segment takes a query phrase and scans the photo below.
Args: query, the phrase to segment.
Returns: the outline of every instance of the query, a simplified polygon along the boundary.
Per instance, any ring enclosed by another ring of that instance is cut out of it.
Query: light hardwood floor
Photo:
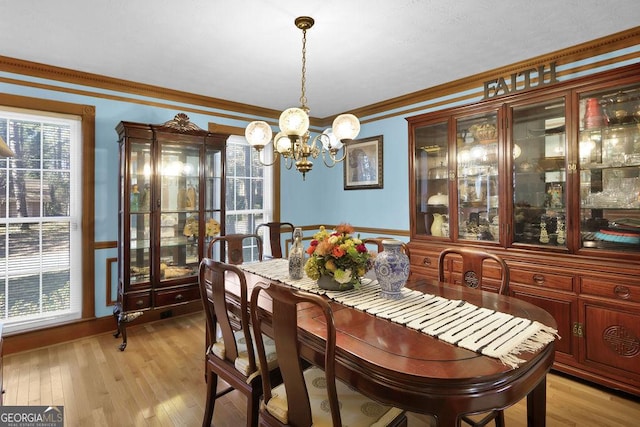
[[[22,353],[9,355],[4,358],[4,405],[64,405],[66,426],[200,426],[204,409],[205,387],[203,374],[204,318],[201,312],[129,328],[129,345],[123,353],[118,350],[119,339],[107,334]],[[630,427],[638,425],[640,418],[640,402],[632,396],[612,393],[551,373],[548,377],[547,406],[547,426],[612,427]],[[214,425],[218,427],[236,427],[244,424],[244,397],[233,391],[218,402],[214,415]],[[507,427],[526,426],[526,403],[522,401],[505,412]],[[425,417],[409,414],[409,427],[424,425]]]

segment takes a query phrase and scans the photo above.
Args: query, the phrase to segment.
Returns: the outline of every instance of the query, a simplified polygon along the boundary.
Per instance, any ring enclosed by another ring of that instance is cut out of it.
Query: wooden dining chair
[[[373,237],[362,239],[362,240],[365,245],[374,245],[378,253],[384,251],[384,246],[382,245],[382,241],[388,239],[393,239],[390,237],[378,236],[380,237]],[[405,254],[410,257],[410,253],[408,245],[402,241],[401,251]]]
[[[214,237],[209,243],[207,249],[207,258],[214,258],[213,253],[213,248],[216,243],[220,244],[220,261],[236,265],[244,263],[244,245],[252,240],[257,247],[258,251],[258,261],[262,261],[263,257],[263,243],[262,239],[259,235],[254,233],[250,234],[242,234],[230,234]]]
[[[473,288],[482,289],[483,279],[487,277],[483,273],[486,260],[492,260],[496,262],[500,269],[500,275],[498,293],[507,296],[510,277],[509,267],[506,263],[500,256],[480,250],[472,248],[460,247],[452,247],[443,250],[440,254],[438,260],[438,267],[439,281],[445,282],[445,262],[447,257],[454,254],[461,257],[462,263],[462,284],[468,287]]]
[[[283,254],[281,242],[281,235],[284,231],[290,234],[291,241],[293,241],[294,224],[288,222],[268,222],[266,223],[262,223],[256,226],[254,233],[260,235],[264,231],[263,228],[267,228],[269,240],[268,240],[271,252],[270,258],[283,258]]]
[[[439,282],[445,282],[445,261],[448,256],[457,255],[462,258],[462,284],[468,287],[481,290],[484,276],[483,271],[485,260],[492,260],[496,262],[500,268],[500,284],[498,289],[498,293],[504,295],[508,295],[508,290],[510,277],[509,268],[505,261],[497,255],[472,248],[458,247],[451,247],[443,250],[440,254],[438,260],[438,264]],[[504,412],[501,410],[493,410],[480,419],[472,418],[468,416],[462,416],[462,421],[474,427],[482,427],[486,425],[491,421],[495,421],[496,427],[504,427]]]
[[[259,421],[261,426],[335,426],[375,425],[407,426],[407,419],[403,410],[381,404],[368,398],[335,377],[335,358],[336,332],[331,308],[328,302],[320,296],[296,290],[282,284],[258,282],[254,288],[251,297],[251,315],[259,363],[259,367],[263,380],[263,401],[260,407]],[[314,365],[307,367],[300,356],[300,340],[297,319],[297,308],[300,303],[316,305],[323,313],[326,326],[324,369]],[[274,387],[268,376],[265,344],[262,340],[263,325],[270,324],[275,338],[276,351],[284,383]],[[266,322],[264,313],[257,303],[263,292],[271,298],[272,306],[270,322]]]
[[[247,397],[247,426],[257,426],[260,398],[262,391],[262,378],[258,371],[248,309],[248,291],[245,277],[242,271],[234,265],[203,258],[199,267],[199,287],[206,319],[205,375],[207,386],[206,404],[202,426],[207,427],[211,425],[215,404],[217,399],[235,389]],[[273,341],[265,337],[261,340],[264,353],[265,375],[271,376],[271,380],[277,383],[281,382],[277,366],[277,361]],[[237,294],[237,310],[232,310],[233,305],[229,303],[227,289],[229,275],[233,275],[238,279],[233,281],[239,288]],[[219,377],[230,386],[220,391],[217,391]]]

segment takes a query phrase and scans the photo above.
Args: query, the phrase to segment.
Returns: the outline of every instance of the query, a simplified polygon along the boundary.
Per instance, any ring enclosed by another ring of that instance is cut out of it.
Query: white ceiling
[[[0,55],[124,79],[278,110],[299,105],[300,90],[302,33],[293,23],[296,16],[309,15],[316,20],[315,26],[307,32],[307,97],[312,117],[326,117],[582,43],[640,25],[640,3],[636,0],[463,0],[93,0],[0,0]]]

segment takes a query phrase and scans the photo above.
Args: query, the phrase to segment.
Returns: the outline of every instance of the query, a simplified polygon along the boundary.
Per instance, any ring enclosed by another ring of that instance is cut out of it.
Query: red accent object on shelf
[[[603,115],[602,109],[597,98],[587,98],[586,109],[584,119],[584,128],[587,129],[599,128],[605,125],[605,119]]]

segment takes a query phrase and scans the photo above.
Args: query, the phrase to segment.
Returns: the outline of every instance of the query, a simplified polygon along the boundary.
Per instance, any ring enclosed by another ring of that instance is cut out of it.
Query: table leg
[[[546,374],[538,385],[527,395],[527,427],[545,427],[546,423]]]
[[[445,413],[440,413],[435,415],[436,421],[438,427],[459,427],[460,425],[458,414],[451,412],[447,412]]]

